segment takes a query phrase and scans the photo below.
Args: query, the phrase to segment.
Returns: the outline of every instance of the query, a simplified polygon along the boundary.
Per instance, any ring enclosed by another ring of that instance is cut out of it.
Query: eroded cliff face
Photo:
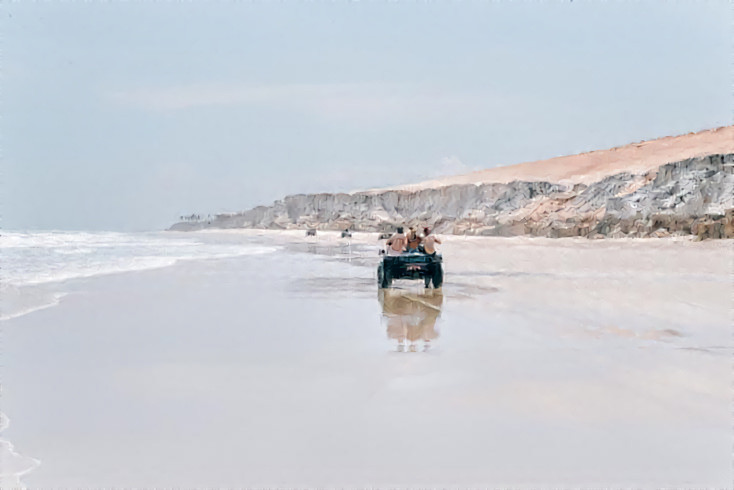
[[[387,231],[398,225],[413,224],[430,226],[438,233],[502,236],[526,235],[552,237],[586,236],[592,238],[632,236],[638,237],[692,234],[702,238],[734,238],[734,154],[718,154],[671,163],[641,175],[622,173],[607,177],[590,185],[516,181],[507,184],[455,185],[421,190],[416,192],[393,190],[375,193],[293,195],[273,204],[230,215],[219,215],[209,222],[184,222],[173,225],[171,230],[190,230],[206,228],[322,229],[326,230]]]

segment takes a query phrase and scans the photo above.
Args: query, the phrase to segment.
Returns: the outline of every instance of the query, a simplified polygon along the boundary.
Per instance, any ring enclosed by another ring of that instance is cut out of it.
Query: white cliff
[[[639,158],[626,167],[617,160],[613,166],[599,164],[585,167],[588,173],[599,177],[591,183],[588,178],[568,178],[573,172],[556,168],[555,182],[534,179],[503,182],[485,182],[487,176],[472,181],[466,176],[445,180],[461,182],[446,185],[446,181],[436,181],[434,186],[418,185],[412,187],[374,190],[351,193],[291,195],[272,204],[233,214],[217,216],[205,222],[181,222],[172,226],[171,230],[192,230],[206,228],[324,229],[337,230],[348,228],[357,231],[387,231],[404,224],[428,225],[440,233],[500,236],[527,235],[553,237],[583,236],[593,238],[612,236],[658,237],[673,234],[692,234],[702,238],[734,238],[732,223],[734,208],[734,139],[727,141],[734,134],[729,127],[706,133],[705,142],[712,148],[733,148],[725,153],[706,153],[706,147],[695,147],[690,140],[704,133],[656,141],[664,156],[686,154],[699,155],[652,167]],[[538,175],[538,163],[534,162],[534,175]],[[623,167],[621,172],[610,172]],[[712,143],[712,134],[718,138]],[[661,157],[656,153],[654,162]]]

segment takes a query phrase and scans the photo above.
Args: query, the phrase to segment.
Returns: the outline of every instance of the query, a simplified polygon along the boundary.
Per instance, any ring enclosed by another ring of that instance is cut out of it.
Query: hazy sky
[[[415,181],[443,175],[614,146],[634,141],[732,124],[732,30],[734,5],[725,0],[702,2],[598,2],[402,1],[282,1],[4,2],[0,5],[2,197],[2,226],[6,229],[101,229],[140,230],[165,228],[183,214],[241,210],[299,192],[346,191]]]

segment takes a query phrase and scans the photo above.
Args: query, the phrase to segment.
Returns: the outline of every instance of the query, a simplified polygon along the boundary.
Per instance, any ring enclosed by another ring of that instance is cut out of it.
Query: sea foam
[[[34,469],[40,465],[40,461],[36,459],[18,454],[12,444],[6,440],[0,439],[0,461],[3,463],[0,466],[0,488],[6,489],[11,489],[25,490],[26,487],[21,483],[21,477]],[[7,417],[4,413],[0,412],[0,432],[9,426],[9,421]]]
[[[146,270],[171,266],[179,261],[223,258],[275,252],[277,248],[245,243],[215,243],[177,236],[168,237],[161,234],[102,232],[98,233],[84,232],[9,232],[0,237],[0,264],[2,268],[1,283],[18,287],[50,283],[115,273]]]
[[[59,285],[65,281],[119,273],[141,271],[169,267],[181,261],[219,259],[276,252],[279,248],[238,241],[227,240],[223,243],[214,237],[200,237],[161,233],[75,232],[54,231],[50,232],[4,232],[0,238],[0,320],[7,320],[59,304],[66,293],[59,290]]]

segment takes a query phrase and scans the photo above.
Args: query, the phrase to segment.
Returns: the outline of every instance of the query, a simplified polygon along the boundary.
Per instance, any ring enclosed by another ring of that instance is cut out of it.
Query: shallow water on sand
[[[417,282],[399,281],[392,290],[377,291],[375,246],[364,243],[288,243],[269,237],[225,236],[208,238],[274,245],[279,252],[205,261],[192,261],[161,269],[70,282],[61,304],[4,322],[3,410],[14,423],[3,435],[14,442],[17,451],[41,460],[41,465],[22,478],[29,487],[71,487],[430,486],[605,486],[727,486],[731,480],[730,398],[731,352],[725,316],[701,312],[712,277],[701,278],[701,297],[690,298],[691,306],[670,305],[671,314],[656,306],[648,314],[623,302],[605,300],[605,287],[566,264],[563,275],[501,270],[486,264],[470,267],[446,257],[446,283],[441,291],[425,290]],[[666,285],[650,281],[626,287],[647,292],[649,304],[661,304]]]

